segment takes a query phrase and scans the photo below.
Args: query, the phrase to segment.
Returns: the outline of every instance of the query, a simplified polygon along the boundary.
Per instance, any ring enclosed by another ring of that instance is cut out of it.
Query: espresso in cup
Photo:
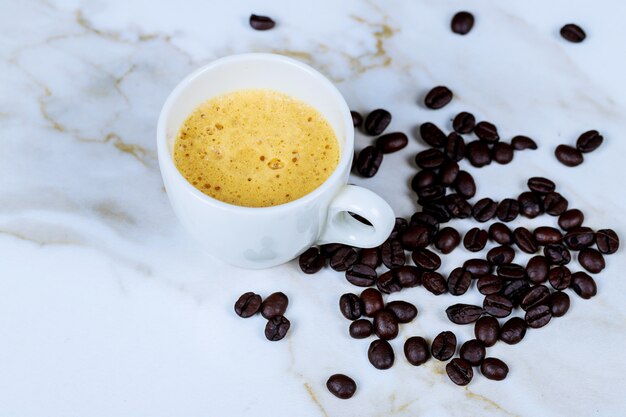
[[[340,158],[339,143],[329,122],[313,107],[302,101],[276,91],[265,89],[248,89],[233,92],[212,98],[199,106],[187,117],[178,132],[174,145],[174,162],[181,174],[196,188],[208,196],[230,204],[248,207],[266,207],[280,205],[297,199],[309,193],[324,183],[336,168]]]

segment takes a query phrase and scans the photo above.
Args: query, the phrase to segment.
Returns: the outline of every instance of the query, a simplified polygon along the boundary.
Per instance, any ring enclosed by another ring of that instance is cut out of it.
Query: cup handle
[[[395,222],[394,212],[387,202],[370,190],[355,185],[345,185],[337,194],[331,202],[328,211],[326,224],[317,244],[339,243],[362,248],[369,248],[379,246],[388,238],[393,229]],[[373,226],[368,226],[353,218],[348,212],[354,213],[368,220]]]

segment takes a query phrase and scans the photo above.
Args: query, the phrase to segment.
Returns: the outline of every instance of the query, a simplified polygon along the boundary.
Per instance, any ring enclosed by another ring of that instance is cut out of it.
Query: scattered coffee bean
[[[497,142],[493,147],[491,151],[493,160],[500,164],[506,164],[510,163],[513,159],[514,155],[513,151],[513,147],[509,144],[504,142]]]
[[[472,211],[472,215],[474,219],[480,222],[485,222],[492,219],[495,216],[497,208],[497,203],[490,198],[484,198],[477,201],[474,205]]]
[[[591,276],[584,272],[580,271],[572,274],[570,287],[583,299],[589,299],[597,294],[597,287],[595,282]]]
[[[424,169],[429,168],[437,168],[441,166],[444,161],[444,156],[441,150],[433,148],[424,150],[418,153],[415,158],[415,162],[417,166]]]
[[[485,231],[476,227],[475,227],[467,231],[464,237],[463,241],[464,247],[468,250],[472,252],[477,252],[483,249],[487,243],[488,237],[488,233]]]
[[[439,184],[434,184],[434,185],[426,187],[421,188],[417,190],[418,199],[418,203],[423,204],[427,202],[431,202],[436,200],[440,200],[445,195],[446,191],[445,187]]]
[[[497,358],[489,357],[490,358],[485,358],[481,364],[481,373],[488,379],[498,381],[504,380],[508,374],[509,370],[508,366],[504,362]]]
[[[546,213],[554,216],[558,216],[567,210],[568,206],[568,202],[560,193],[552,192],[545,195],[543,203]]]
[[[370,345],[368,349],[368,358],[371,364],[376,368],[381,370],[388,369],[393,365],[395,358],[393,350],[390,344],[385,340],[378,339],[373,341]]]
[[[492,274],[488,274],[481,277],[477,280],[477,288],[480,293],[484,295],[487,295],[499,293],[503,287],[503,281],[497,276]]]
[[[484,359],[486,355],[485,343],[480,340],[472,339],[465,342],[461,347],[459,352],[459,356],[473,366],[477,366],[481,364]]]
[[[537,243],[532,233],[527,229],[523,227],[517,227],[513,232],[513,242],[517,245],[519,249],[526,253],[532,254],[536,252],[538,249]]]
[[[465,142],[461,135],[460,135],[455,132],[453,132],[448,135],[445,142],[444,153],[447,158],[453,161],[458,162],[464,158],[466,149]]]
[[[471,274],[463,269],[464,268],[457,267],[449,274],[447,282],[447,288],[449,293],[455,296],[461,295],[467,292],[471,283],[472,278]]]
[[[361,126],[363,122],[363,118],[361,114],[360,113],[355,111],[351,111],[351,115],[354,127],[359,127]]]
[[[448,186],[452,186],[455,181],[459,171],[459,166],[457,162],[450,159],[446,159],[443,163],[439,169],[439,182],[443,185]]]
[[[539,245],[546,245],[558,243],[562,240],[562,236],[561,232],[557,229],[553,227],[542,226],[537,228],[533,232],[534,238]]]
[[[279,315],[280,316],[275,316],[269,319],[266,325],[264,334],[268,340],[273,341],[278,341],[284,338],[290,327],[290,322],[285,316]]]
[[[412,304],[405,301],[392,301],[386,304],[386,309],[394,313],[397,319],[398,323],[409,323],[417,316],[418,312],[417,308]]]
[[[530,149],[534,150],[537,149],[537,145],[534,140],[528,137],[520,135],[513,137],[512,141],[511,142],[512,145],[515,150],[523,150]]]
[[[446,142],[446,135],[437,126],[429,122],[421,124],[419,129],[421,138],[429,145],[433,147],[443,147]]]
[[[613,254],[618,250],[619,246],[619,238],[615,231],[611,229],[601,229],[596,232],[595,238],[597,247],[600,252],[604,254]]]
[[[406,262],[404,250],[401,244],[397,239],[391,239],[384,242],[381,246],[381,251],[382,261],[385,266],[390,269],[402,266]]]
[[[363,291],[360,296],[363,308],[363,314],[369,317],[373,317],[376,313],[384,308],[384,304],[383,299],[381,293],[377,290],[372,288],[368,288]]]
[[[419,248],[412,252],[412,258],[415,264],[423,269],[427,271],[434,271],[438,269],[441,264],[441,260],[439,256],[435,253],[427,249]]]
[[[377,275],[376,271],[372,267],[362,264],[353,264],[345,273],[347,281],[356,286],[363,287],[369,287],[373,285],[376,281]]]
[[[470,217],[472,212],[472,206],[468,203],[466,199],[460,195],[456,193],[448,194],[444,199],[445,207],[453,218],[457,218],[461,219]]]
[[[392,153],[400,150],[404,148],[408,143],[408,139],[407,135],[401,132],[395,132],[393,133],[389,133],[379,137],[376,141],[376,146],[385,154]]]
[[[501,318],[506,317],[511,314],[513,308],[513,304],[508,298],[498,294],[494,294],[484,297],[483,308],[486,313],[494,317]]]
[[[571,272],[568,267],[562,266],[557,266],[549,271],[548,276],[548,280],[553,288],[557,290],[564,290],[570,286],[572,276]]]
[[[534,192],[543,195],[554,192],[556,187],[554,182],[546,178],[542,177],[533,177],[528,179],[527,184],[529,189]]]
[[[447,307],[446,312],[447,316],[450,321],[456,324],[468,324],[474,322],[479,319],[484,312],[483,308],[478,306],[460,303],[458,303]]]
[[[470,13],[466,11],[461,11],[456,13],[453,17],[451,21],[451,30],[455,33],[461,35],[465,35],[470,32],[473,27],[474,23],[474,16]]]
[[[499,266],[497,265],[507,264],[512,262],[515,256],[515,252],[510,246],[502,245],[493,248],[489,250],[486,257],[489,262],[494,265]]]
[[[314,274],[320,271],[324,267],[325,263],[325,258],[320,252],[318,248],[312,247],[300,255],[299,260],[299,265],[302,271],[307,274]]]
[[[579,43],[583,41],[586,37],[584,30],[575,24],[566,24],[561,28],[560,33],[563,38],[573,43]]]
[[[280,292],[275,292],[265,298],[261,305],[260,310],[263,317],[269,320],[274,317],[284,315],[288,306],[288,297],[284,293]]]
[[[398,281],[398,279],[393,269],[386,272],[381,275],[376,281],[376,285],[378,289],[381,293],[389,294],[395,292],[401,291],[402,287]]]
[[[474,278],[478,278],[488,274],[492,272],[492,265],[488,261],[483,259],[474,258],[464,261],[463,268],[471,274]]]
[[[440,202],[432,202],[423,205],[422,209],[424,213],[432,216],[439,222],[444,223],[450,221],[451,217],[446,208],[444,204]]]
[[[491,144],[493,144],[499,141],[499,137],[497,129],[492,123],[484,121],[480,121],[482,122],[477,123],[474,129],[474,132],[481,140]]]
[[[467,159],[473,166],[478,168],[483,167],[491,163],[492,158],[490,150],[486,142],[477,140],[467,143],[465,151],[465,155]]]
[[[587,227],[577,227],[567,232],[567,233],[563,239],[563,243],[571,250],[580,250],[584,248],[592,245],[595,241],[596,235],[591,228]]]
[[[332,394],[341,399],[348,399],[352,397],[356,391],[357,387],[355,381],[351,378],[345,375],[341,374],[334,374],[329,377],[326,384],[327,388]]]
[[[461,238],[457,230],[450,227],[445,227],[439,231],[435,238],[434,243],[435,247],[439,250],[444,254],[448,254],[458,246],[460,242]]]
[[[425,97],[424,102],[427,108],[434,109],[439,109],[443,107],[449,103],[453,99],[453,94],[451,90],[444,86],[437,86],[430,90]]]
[[[513,317],[507,321],[503,324],[500,330],[500,340],[510,345],[516,344],[520,342],[524,337],[526,333],[527,327],[526,322],[522,319],[518,317]]]
[[[430,186],[435,185],[438,180],[437,174],[434,170],[428,169],[422,169],[414,176],[411,182],[411,189],[416,192],[420,189],[426,187]]]
[[[474,115],[468,112],[461,112],[454,118],[453,123],[453,129],[457,132],[463,134],[471,133],[474,128],[475,124],[475,119]]]
[[[402,288],[409,288],[414,287],[421,284],[421,272],[418,267],[412,266],[403,266],[392,270],[392,273]]]
[[[373,177],[378,171],[382,162],[383,158],[383,153],[377,147],[373,146],[368,146],[359,153],[356,162],[356,168],[359,174],[367,178]]]
[[[496,214],[499,220],[503,222],[509,222],[513,220],[518,216],[519,212],[519,204],[517,200],[509,198],[506,198],[499,203]]]
[[[237,315],[243,318],[247,318],[252,316],[256,314],[259,310],[261,306],[262,301],[260,296],[252,292],[246,292],[239,297],[234,306],[234,309]]]
[[[458,194],[467,199],[471,198],[475,195],[476,191],[476,186],[473,177],[468,172],[461,170],[458,174],[455,182],[454,187]]]
[[[539,304],[532,307],[527,310],[525,316],[525,320],[529,327],[534,328],[540,328],[544,326],[551,320],[552,316],[551,312],[550,307],[544,304]]]
[[[570,230],[581,226],[584,220],[584,214],[580,210],[576,209],[571,209],[564,212],[559,216],[558,223],[561,228],[565,230]]]
[[[591,248],[584,248],[579,252],[578,257],[578,261],[581,266],[591,273],[598,273],[602,271],[605,267],[605,261],[603,256],[600,252],[595,249]]]
[[[373,328],[374,332],[380,339],[389,340],[394,339],[397,335],[399,330],[397,318],[393,312],[385,309],[379,311],[374,315],[373,324]]]
[[[349,327],[349,332],[350,336],[356,339],[363,339],[368,337],[372,335],[373,331],[372,323],[366,319],[359,319],[352,322]]]
[[[382,264],[382,260],[380,256],[379,248],[364,248],[359,252],[359,257],[357,263],[363,265],[367,266],[374,269]]]
[[[357,295],[350,293],[346,293],[341,296],[339,300],[339,307],[342,314],[346,319],[350,320],[354,320],[358,319],[362,316],[363,312],[363,307],[362,303],[360,299]]]
[[[331,257],[335,252],[341,248],[345,247],[346,246],[342,244],[332,243],[331,244],[327,244],[320,246],[320,253],[326,257]]]
[[[550,306],[552,315],[554,317],[561,317],[566,314],[569,309],[570,305],[570,300],[569,296],[565,293],[561,291],[554,291],[550,296],[548,300],[548,305]]]
[[[428,344],[424,338],[418,336],[414,336],[407,339],[404,345],[404,350],[405,356],[407,360],[411,365],[418,366],[424,364],[430,357],[430,353]]]
[[[538,304],[547,304],[550,297],[550,291],[547,286],[543,285],[538,285],[531,288],[524,296],[521,300],[520,305],[522,309],[526,311],[530,308]]]
[[[581,152],[575,148],[568,145],[561,144],[556,147],[555,151],[555,155],[558,161],[567,166],[572,167],[580,165],[583,161],[583,156]]]
[[[400,236],[400,242],[403,248],[407,250],[413,250],[419,248],[424,248],[430,244],[430,234],[429,230],[426,226],[422,225],[413,225],[405,229]]]
[[[569,263],[571,259],[571,255],[569,251],[563,244],[558,243],[556,244],[551,244],[544,246],[543,252],[548,262],[554,265],[564,265]]]
[[[396,218],[395,221],[394,227],[389,237],[391,239],[395,239],[399,235],[408,227],[408,223],[406,219],[402,218]]]
[[[526,266],[526,273],[528,278],[531,283],[536,284],[540,284],[546,282],[548,276],[549,266],[549,262],[544,256],[538,255],[529,259],[529,260]]]
[[[470,364],[466,361],[462,359],[458,358],[453,358],[446,366],[446,372],[451,381],[460,386],[464,386],[468,384],[472,381],[473,375],[473,370]]]
[[[518,197],[518,201],[520,208],[520,214],[528,218],[534,218],[543,213],[543,209],[541,201],[539,197],[535,193],[531,192],[522,192]]]
[[[518,264],[511,263],[509,264],[505,264],[497,267],[497,274],[501,279],[508,280],[522,280],[526,278],[526,273],[525,268]]]
[[[445,361],[449,359],[455,354],[457,341],[455,334],[449,331],[445,331],[438,334],[433,341],[431,347],[431,353],[434,358],[441,361]]]
[[[497,341],[499,337],[500,329],[499,323],[497,319],[493,317],[489,316],[482,316],[476,323],[474,328],[474,332],[476,339],[482,341],[486,347],[493,346]]]
[[[528,283],[524,280],[513,280],[507,283],[504,287],[501,294],[508,298],[512,302],[514,306],[518,306],[520,304],[521,300],[526,293],[530,290]]]
[[[446,292],[447,286],[446,280],[441,274],[437,272],[427,271],[422,276],[422,284],[424,288],[435,295],[440,295]]]
[[[392,118],[390,113],[384,109],[377,109],[368,114],[365,120],[364,125],[365,132],[370,135],[375,136],[382,134],[385,129],[387,128],[390,123]]]
[[[330,266],[333,270],[341,272],[348,270],[351,266],[355,264],[358,258],[357,252],[352,248],[344,246],[335,251],[330,259]]]
[[[429,233],[433,238],[439,229],[439,221],[432,215],[425,212],[417,212],[412,215],[410,223],[412,225],[421,225],[425,226],[429,229]]]
[[[251,14],[249,21],[250,26],[254,29],[260,31],[267,30],[271,29],[275,27],[275,21],[269,17]]]
[[[502,223],[496,222],[491,225],[488,230],[489,238],[497,243],[503,245],[512,243],[513,241],[512,233],[508,226]]]

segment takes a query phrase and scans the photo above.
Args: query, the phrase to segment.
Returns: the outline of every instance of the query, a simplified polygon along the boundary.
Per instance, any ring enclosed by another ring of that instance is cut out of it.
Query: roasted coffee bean
[[[596,242],[597,247],[600,252],[604,254],[613,254],[618,250],[619,246],[619,238],[615,231],[611,229],[602,229],[597,231],[595,236]]]
[[[360,251],[359,255],[358,264],[364,265],[374,269],[381,265],[382,262],[379,251],[379,248],[365,248]]]
[[[290,327],[290,322],[285,316],[280,315],[270,318],[266,324],[265,331],[265,336],[268,340],[273,341],[278,341],[284,338]]]
[[[237,315],[243,318],[247,318],[252,316],[256,314],[259,310],[261,306],[262,301],[260,296],[252,292],[246,292],[239,297],[234,306],[234,309]]]
[[[402,287],[398,281],[397,276],[393,273],[393,269],[382,274],[376,281],[376,285],[379,291],[383,293],[388,294],[395,292],[401,291]]]
[[[267,319],[270,319],[277,316],[282,316],[286,311],[289,302],[288,298],[284,293],[280,292],[275,292],[266,297],[262,303],[260,309],[262,316]]]
[[[424,364],[430,357],[430,353],[428,344],[424,338],[418,336],[414,336],[406,339],[404,346],[404,350],[405,356],[407,360],[411,365],[418,366]]]
[[[444,160],[444,161],[439,170],[439,177],[438,179],[441,184],[447,186],[451,186],[455,181],[459,171],[459,167],[458,163],[450,159]]]
[[[547,304],[550,297],[550,291],[547,286],[543,285],[538,285],[531,288],[523,297],[520,302],[520,307],[525,311],[534,306],[538,304]]]
[[[560,33],[563,38],[571,42],[575,43],[579,43],[583,41],[586,37],[584,30],[575,24],[566,24],[561,28]]]
[[[392,118],[390,113],[386,110],[382,109],[377,109],[368,114],[365,120],[364,125],[364,129],[366,133],[370,135],[375,136],[382,134],[387,127],[390,123]]]
[[[504,362],[497,358],[489,357],[490,358],[485,358],[481,364],[481,373],[488,379],[498,381],[504,380],[508,374],[509,370],[508,366]]]
[[[492,266],[487,260],[475,258],[464,261],[463,268],[471,274],[474,278],[478,278],[488,274],[492,272]]]
[[[419,129],[421,138],[429,145],[433,147],[443,147],[446,142],[446,136],[437,126],[430,122],[426,122],[421,125]]]
[[[477,252],[483,249],[487,242],[488,236],[487,232],[476,227],[469,230],[465,235],[463,241],[464,247],[468,250],[472,252]]]
[[[417,316],[418,312],[417,308],[412,304],[405,301],[392,301],[386,304],[386,309],[394,313],[397,319],[398,323],[409,323]]]
[[[463,269],[464,268],[457,267],[450,273],[448,277],[447,284],[448,292],[454,296],[458,296],[466,293],[471,283],[472,278],[471,274]]]
[[[393,132],[380,136],[376,141],[376,146],[385,154],[392,153],[400,150],[404,148],[408,143],[408,139],[407,135],[401,132]]]
[[[494,317],[502,318],[509,316],[513,308],[513,304],[508,298],[498,294],[492,294],[485,297],[483,303],[483,308],[486,313]]]
[[[555,155],[558,161],[564,165],[570,167],[578,166],[582,163],[584,159],[582,153],[574,147],[567,145],[561,144],[556,147],[555,151]]]
[[[400,236],[400,241],[403,248],[407,250],[413,250],[419,248],[424,248],[430,244],[430,234],[429,230],[426,226],[422,225],[412,225],[402,232]]]
[[[472,206],[468,203],[466,199],[457,193],[453,193],[448,195],[444,198],[444,202],[447,210],[453,218],[457,218],[462,219],[470,217],[472,212]]]
[[[435,253],[427,249],[419,248],[412,252],[412,258],[415,264],[419,267],[427,271],[434,271],[438,269],[441,265],[441,260],[439,256]]]
[[[368,288],[361,293],[360,297],[363,308],[363,314],[369,317],[373,317],[376,313],[384,308],[384,304],[383,300],[382,295],[378,290],[372,288]]]
[[[474,219],[480,222],[485,222],[492,219],[495,216],[497,208],[497,203],[490,198],[484,198],[477,201],[474,205],[472,211],[472,215]]]
[[[518,216],[519,212],[519,204],[517,200],[509,198],[506,198],[499,203],[496,214],[499,220],[503,222],[509,222],[513,220]]]
[[[516,344],[520,342],[524,337],[526,333],[527,327],[526,322],[522,319],[518,317],[513,317],[507,321],[503,324],[500,330],[500,340],[510,345]]]
[[[510,299],[514,306],[519,306],[520,302],[524,295],[528,292],[530,288],[528,284],[525,280],[513,280],[504,286],[501,294]]]
[[[558,223],[561,228],[565,230],[570,230],[581,226],[584,220],[584,214],[580,210],[576,209],[571,209],[564,212],[559,216]]]
[[[488,230],[489,238],[497,243],[502,245],[509,244],[513,242],[512,233],[508,226],[500,222],[496,222],[491,225]]]
[[[589,299],[597,294],[597,287],[595,282],[591,276],[584,272],[580,271],[572,274],[570,287],[583,299]]]
[[[525,318],[526,322],[530,328],[540,328],[544,326],[549,322],[552,317],[550,307],[544,304],[539,304],[530,308],[526,311]]]
[[[451,220],[451,216],[448,212],[444,204],[440,202],[433,202],[422,205],[423,212],[434,217],[437,221],[443,223],[447,222]]]
[[[483,308],[478,306],[460,303],[458,303],[447,307],[446,312],[447,316],[450,321],[456,324],[468,324],[474,322],[479,319],[484,312]]]
[[[489,250],[486,257],[489,262],[494,265],[499,266],[497,265],[507,264],[512,262],[515,256],[515,252],[510,246],[502,245],[493,248]]]
[[[363,118],[361,114],[360,113],[355,111],[351,111],[351,115],[354,127],[359,127],[361,126],[363,122]]]
[[[254,29],[260,31],[267,30],[271,29],[275,27],[275,21],[269,17],[251,14],[249,21],[250,26]]]
[[[499,141],[499,137],[497,129],[494,125],[489,122],[485,121],[480,121],[482,122],[477,123],[474,129],[474,132],[481,140],[490,144],[493,144]]]
[[[497,267],[497,274],[501,279],[508,280],[522,280],[526,278],[526,273],[525,268],[518,264],[511,263],[507,264],[501,265]]]
[[[436,184],[439,180],[437,175],[434,170],[426,169],[422,169],[414,176],[411,182],[411,189],[416,192],[421,188],[431,186]]]
[[[395,223],[392,231],[389,237],[389,239],[396,239],[398,235],[399,235],[408,227],[408,223],[406,219],[398,217],[395,219]]]
[[[563,239],[563,243],[571,250],[580,250],[586,247],[590,246],[594,243],[596,235],[591,228],[587,227],[578,227],[568,231]]]
[[[368,349],[368,358],[371,364],[376,368],[381,370],[388,369],[393,365],[395,358],[393,350],[390,344],[385,340],[378,339],[373,341],[370,345]]]
[[[396,280],[402,288],[409,288],[414,287],[421,284],[421,273],[420,269],[414,266],[402,266],[391,271],[394,276],[395,276]]]
[[[437,168],[441,166],[444,161],[444,155],[439,149],[431,148],[425,150],[418,153],[415,158],[415,162],[417,166],[424,169],[429,168]]]
[[[381,254],[383,263],[388,269],[399,267],[405,264],[405,254],[401,244],[397,239],[391,239],[384,242],[381,246]]]
[[[568,267],[562,266],[557,266],[549,271],[548,276],[548,280],[553,288],[557,290],[563,290],[569,287],[571,280],[571,272]]]
[[[488,274],[481,277],[477,280],[477,288],[481,294],[486,295],[494,294],[498,293],[502,290],[503,286],[503,281],[497,276],[492,274]]]
[[[500,164],[506,164],[510,163],[513,159],[514,155],[513,151],[513,147],[509,144],[505,142],[497,142],[491,150],[492,158],[495,161]]]
[[[513,241],[523,252],[531,254],[535,253],[538,249],[537,243],[532,233],[527,229],[523,227],[517,227],[513,232]]]
[[[548,300],[548,305],[550,306],[551,312],[553,317],[561,317],[566,314],[569,309],[570,305],[570,300],[569,296],[565,293],[561,291],[554,291],[550,296]]]
[[[544,256],[538,255],[529,259],[529,260],[526,266],[526,273],[528,278],[531,283],[536,284],[540,284],[546,282],[548,276],[549,266],[549,262]]]
[[[481,364],[485,357],[486,353],[485,344],[480,340],[472,339],[465,342],[461,347],[459,352],[459,356],[473,366],[477,366]]]
[[[472,166],[480,168],[487,165],[491,163],[491,153],[487,142],[477,140],[467,143],[465,151],[465,156]]]
[[[468,362],[463,359],[459,358],[453,358],[446,366],[446,372],[451,381],[457,385],[464,386],[470,383],[473,377],[473,370],[471,366]]]
[[[473,177],[468,172],[461,170],[458,174],[455,182],[454,187],[458,194],[467,199],[471,198],[475,195],[476,191],[476,186]]]
[[[482,341],[486,347],[493,346],[497,341],[499,337],[500,328],[498,320],[496,318],[489,316],[483,316],[475,323],[474,332],[476,339]]]
[[[359,174],[366,178],[373,177],[378,171],[382,162],[383,158],[383,153],[379,149],[374,146],[368,146],[359,152],[356,162],[356,168]]]
[[[542,177],[532,177],[528,179],[527,183],[529,190],[539,194],[544,195],[555,191],[556,186],[554,182],[546,178]]]
[[[445,187],[439,184],[435,184],[430,186],[421,188],[417,190],[418,202],[429,202],[442,199],[441,198],[445,195],[446,191]]]
[[[332,394],[341,399],[348,399],[352,397],[356,391],[357,387],[355,381],[351,378],[345,375],[341,374],[335,374],[330,376],[326,383],[327,388]]]
[[[307,274],[314,274],[320,271],[324,267],[325,263],[325,258],[320,252],[318,248],[312,247],[300,255],[299,260],[299,265],[302,271]]]
[[[431,348],[431,353],[434,358],[441,361],[445,361],[449,359],[455,354],[457,341],[455,334],[449,331],[443,331],[436,336],[432,343]]]
[[[449,103],[453,99],[453,94],[451,90],[444,86],[437,86],[432,89],[427,93],[425,97],[424,102],[427,107],[431,109],[439,109],[443,107]]]
[[[461,135],[460,135],[455,132],[451,132],[446,139],[444,153],[447,158],[453,161],[457,162],[463,159],[465,155],[465,151],[466,147],[465,142]]]
[[[543,250],[544,255],[550,264],[557,265],[564,265],[569,263],[571,259],[571,255],[569,251],[563,244],[558,243],[556,244],[550,244],[545,246]]]
[[[335,252],[341,248],[346,247],[346,245],[334,243],[329,244],[321,245],[319,249],[321,254],[328,258],[332,256]]]
[[[351,337],[357,339],[361,339],[366,338],[372,335],[373,331],[372,323],[366,319],[359,319],[352,322],[349,327],[349,333]]]
[[[558,243],[562,240],[562,236],[561,232],[557,229],[553,227],[543,226],[537,228],[533,231],[533,235],[536,241],[540,245],[546,245]]]
[[[393,312],[385,309],[379,311],[374,315],[373,324],[373,328],[374,332],[380,339],[389,340],[394,339],[397,335],[399,330],[397,318]]]
[[[521,150],[530,149],[534,150],[537,149],[537,145],[534,140],[528,137],[520,135],[513,137],[512,141],[511,142],[512,145],[515,150]]]
[[[474,24],[474,16],[469,12],[465,11],[461,11],[456,13],[453,17],[451,21],[451,30],[455,33],[461,35],[465,35],[470,32]]]
[[[352,248],[344,246],[334,252],[334,253],[330,259],[330,267],[336,271],[340,271],[339,272],[348,270],[351,266],[355,264],[358,258],[357,252]]]
[[[441,274],[437,272],[427,271],[422,276],[422,284],[424,288],[435,295],[439,295],[445,293],[447,288],[447,284],[445,278]]]
[[[568,201],[560,194],[556,192],[552,192],[545,195],[543,203],[544,207],[546,213],[554,216],[558,216],[567,210],[568,206]]]
[[[346,319],[351,320],[355,320],[361,317],[363,312],[363,307],[362,303],[360,299],[357,295],[350,293],[346,293],[341,296],[339,300],[339,307],[342,314]]]
[[[439,229],[439,222],[433,215],[423,212],[417,212],[412,215],[410,222],[410,225],[422,225],[428,228],[431,238],[435,236]]]
[[[520,214],[528,218],[534,218],[543,213],[543,209],[541,201],[539,197],[535,193],[531,192],[522,192],[518,197],[518,201],[520,208]]]
[[[457,132],[463,134],[471,133],[474,128],[475,124],[475,118],[473,114],[466,112],[461,112],[454,118],[453,123],[453,129]]]
[[[580,265],[590,273],[598,273],[602,271],[605,267],[605,261],[603,256],[600,252],[595,249],[591,248],[584,248],[579,252],[578,257],[578,261]]]
[[[435,247],[439,250],[444,254],[448,254],[458,246],[460,242],[461,238],[457,230],[450,227],[445,227],[439,231],[435,238],[434,243]]]

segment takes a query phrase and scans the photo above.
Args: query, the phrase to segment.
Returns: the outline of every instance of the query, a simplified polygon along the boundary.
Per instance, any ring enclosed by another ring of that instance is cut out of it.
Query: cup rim
[[[296,206],[310,203],[333,186],[331,185],[342,178],[343,172],[342,168],[349,164],[353,156],[354,142],[354,130],[350,110],[343,96],[332,82],[317,70],[302,62],[284,55],[267,53],[242,53],[223,57],[213,61],[195,70],[178,83],[166,99],[159,116],[157,127],[157,148],[159,163],[163,176],[166,170],[173,176],[183,189],[205,203],[221,209],[240,211],[246,213],[279,211],[288,210]],[[180,172],[175,165],[173,158],[168,149],[166,130],[167,120],[176,102],[185,89],[204,73],[213,69],[218,66],[229,63],[244,62],[254,60],[275,61],[294,66],[304,71],[325,85],[338,102],[342,109],[346,133],[345,143],[338,163],[331,175],[319,186],[309,193],[295,200],[275,206],[257,207],[240,206],[224,202],[207,195],[194,187]]]

